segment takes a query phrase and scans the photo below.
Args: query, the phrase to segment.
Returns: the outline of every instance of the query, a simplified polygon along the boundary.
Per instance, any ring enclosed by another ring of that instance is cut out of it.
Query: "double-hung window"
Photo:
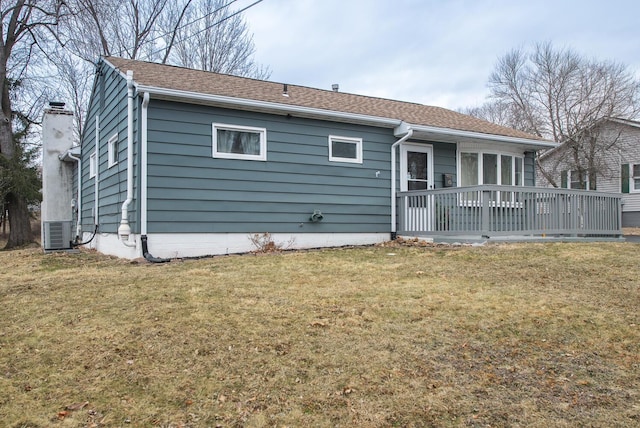
[[[571,170],[569,171],[562,171],[561,180],[561,187],[566,188],[582,190],[596,190],[596,176],[585,171],[581,172],[577,170]]]
[[[580,173],[578,170],[571,170],[569,174],[570,178],[570,184],[569,188],[574,189],[580,189],[584,190],[588,188],[588,177],[584,176],[581,180]]]
[[[632,165],[631,166],[631,185],[630,187],[633,192],[640,192],[640,164],[634,164]]]
[[[267,137],[265,128],[260,128],[241,126],[214,123],[212,127],[213,129],[213,157],[218,158],[252,160],[267,161]]]

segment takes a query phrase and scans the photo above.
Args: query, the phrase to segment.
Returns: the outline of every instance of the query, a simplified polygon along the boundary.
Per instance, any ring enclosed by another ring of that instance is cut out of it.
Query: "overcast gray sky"
[[[257,61],[270,67],[272,81],[329,89],[333,83],[340,83],[340,91],[421,103],[454,109],[481,104],[488,92],[486,83],[497,59],[513,48],[528,47],[537,42],[552,41],[557,48],[569,46],[584,56],[617,61],[626,64],[640,78],[640,1],[636,0],[451,0],[264,0],[244,13],[245,18],[254,36]],[[238,8],[251,4],[254,0],[242,0]]]

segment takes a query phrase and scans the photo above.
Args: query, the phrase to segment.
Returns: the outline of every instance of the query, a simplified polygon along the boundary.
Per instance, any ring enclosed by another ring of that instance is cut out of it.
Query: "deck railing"
[[[402,192],[398,193],[399,234],[418,236],[467,236],[471,237],[544,236],[616,237],[622,235],[621,226],[622,204],[620,195],[590,191],[529,187],[484,186],[478,186]]]

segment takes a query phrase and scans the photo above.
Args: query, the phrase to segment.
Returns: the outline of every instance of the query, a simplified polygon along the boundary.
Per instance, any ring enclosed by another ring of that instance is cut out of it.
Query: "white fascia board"
[[[311,117],[328,118],[342,121],[369,124],[376,126],[390,128],[398,126],[401,122],[400,120],[359,114],[342,112],[301,106],[225,96],[208,94],[147,86],[138,84],[137,89],[138,93],[147,92],[152,97],[167,99],[188,100],[200,103],[234,106],[243,109],[274,112]]]
[[[546,148],[556,148],[558,144],[548,141],[513,137],[469,131],[460,130],[421,125],[403,124],[394,129],[395,136],[405,135],[407,127],[412,129],[418,133],[423,132],[437,134],[445,136],[472,139],[486,140],[488,141],[531,146],[535,146],[541,149]]]
[[[543,160],[555,153],[562,148],[564,144],[562,143],[554,147],[544,151],[544,152],[539,153],[538,157],[541,162]]]

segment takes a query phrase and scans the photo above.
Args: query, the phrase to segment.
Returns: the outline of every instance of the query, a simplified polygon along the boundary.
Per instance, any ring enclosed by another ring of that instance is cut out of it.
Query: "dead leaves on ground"
[[[57,414],[57,419],[59,420],[63,420],[68,417],[71,413],[71,412],[78,411],[83,409],[89,405],[89,404],[88,400],[84,402],[80,402],[68,405],[64,407],[64,410],[59,411]]]
[[[311,327],[320,328],[324,328],[328,327],[328,324],[327,320],[317,320],[312,322],[308,325]]]

